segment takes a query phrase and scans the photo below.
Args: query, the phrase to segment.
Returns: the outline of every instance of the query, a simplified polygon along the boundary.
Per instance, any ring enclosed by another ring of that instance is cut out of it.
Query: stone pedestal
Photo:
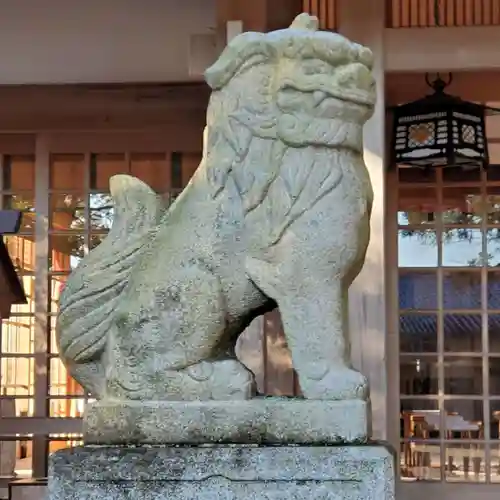
[[[202,446],[153,446],[149,447],[101,446],[88,446],[57,451],[50,458],[48,500],[92,500],[99,498],[110,500],[132,499],[151,500],[241,499],[348,500],[394,500],[394,456],[384,445],[332,446],[298,446],[206,445]]]

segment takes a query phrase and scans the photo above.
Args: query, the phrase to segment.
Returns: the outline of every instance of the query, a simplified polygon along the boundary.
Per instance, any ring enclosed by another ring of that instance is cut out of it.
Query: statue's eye
[[[303,63],[303,70],[304,74],[308,75],[323,74],[327,74],[331,72],[331,69],[329,65],[321,61],[317,60],[313,60],[311,61],[307,61]]]

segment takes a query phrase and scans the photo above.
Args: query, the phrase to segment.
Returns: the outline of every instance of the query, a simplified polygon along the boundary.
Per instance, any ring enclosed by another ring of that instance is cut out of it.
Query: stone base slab
[[[237,499],[308,500],[312,499],[331,500],[395,500],[394,456],[389,449],[381,445],[337,446],[293,446],[283,447],[210,445],[202,447],[98,447],[88,446],[57,451],[49,457],[48,500],[94,500],[98,498],[113,500],[137,499],[146,500],[228,500]]]
[[[359,400],[341,401],[329,401],[277,398],[261,398],[243,401],[133,402],[118,402],[100,401],[89,406],[84,421],[84,440],[86,444],[120,445],[135,444],[187,444],[191,445],[211,443],[274,444],[317,444],[362,443],[367,441],[368,431],[368,403]]]

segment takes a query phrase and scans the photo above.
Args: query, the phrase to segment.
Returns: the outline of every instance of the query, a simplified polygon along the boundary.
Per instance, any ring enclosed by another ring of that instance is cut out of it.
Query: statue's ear
[[[210,67],[205,72],[205,79],[209,86],[214,90],[220,89],[226,85],[246,63],[250,62],[254,65],[260,63],[265,63],[274,59],[276,54],[276,50],[263,33],[247,32],[234,38],[224,50],[218,60]]]

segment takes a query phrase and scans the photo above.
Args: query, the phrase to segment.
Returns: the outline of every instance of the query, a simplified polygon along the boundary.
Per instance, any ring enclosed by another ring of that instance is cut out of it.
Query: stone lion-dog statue
[[[234,38],[204,76],[212,91],[207,114],[203,158],[191,181],[173,204],[167,208],[153,190],[135,177],[119,175],[112,178],[109,185],[116,209],[114,224],[103,243],[89,253],[69,278],[61,297],[57,329],[59,352],[71,375],[98,400],[128,401],[247,400],[255,395],[254,376],[234,355],[238,337],[255,317],[279,305],[287,341],[305,400],[367,400],[367,383],[363,375],[351,367],[346,321],[347,289],[362,267],[369,238],[369,223],[373,194],[363,157],[362,128],[373,112],[375,93],[371,51],[334,33],[319,31],[317,19],[302,13],[288,29],[267,33],[244,33]]]

